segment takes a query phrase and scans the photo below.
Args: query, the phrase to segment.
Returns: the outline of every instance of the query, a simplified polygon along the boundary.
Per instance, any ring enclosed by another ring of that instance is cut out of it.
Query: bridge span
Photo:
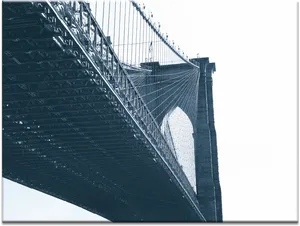
[[[215,70],[215,64],[209,62],[208,58],[185,59],[157,29],[145,15],[136,2],[130,2],[132,9],[136,10],[141,26],[149,26],[157,39],[150,38],[143,49],[154,56],[155,40],[167,50],[144,62],[142,51],[137,49],[125,51],[138,51],[135,64],[131,64],[118,53],[113,36],[106,35],[92,13],[90,5],[84,2],[3,2],[3,108],[3,177],[74,204],[113,221],[222,221],[221,193],[218,174],[217,148],[213,114],[212,85],[212,75]],[[190,118],[194,130],[196,169],[196,191],[195,193],[174,154],[170,137],[161,133],[161,126],[164,116],[179,106]],[[181,62],[169,64],[165,60],[172,56]],[[142,34],[135,39],[144,39]]]

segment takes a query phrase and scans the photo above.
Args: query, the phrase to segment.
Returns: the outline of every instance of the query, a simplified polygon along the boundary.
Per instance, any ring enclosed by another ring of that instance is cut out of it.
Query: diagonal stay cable
[[[185,85],[186,85],[189,83],[187,82],[191,80],[191,76],[187,81],[186,79],[186,82],[181,84],[181,86],[180,86],[167,98],[158,105],[151,111],[145,116],[141,119],[143,119],[149,115],[149,114],[153,112],[164,103],[170,98],[175,94],[173,93],[176,93],[179,89]],[[176,96],[176,97],[182,93],[178,92]],[[153,101],[152,99],[151,103]],[[149,101],[148,104],[150,103]],[[160,96],[162,96],[161,94]],[[174,96],[173,98],[175,98]]]
[[[184,98],[184,94],[185,94],[188,89],[189,91],[189,87],[195,80],[195,79],[191,77],[190,81],[185,88],[186,89],[182,89],[181,93],[181,97],[176,100],[171,109],[175,107],[177,105],[178,105],[179,100],[182,98]],[[155,120],[163,113],[168,106],[164,109],[164,110],[159,113],[161,114],[158,114],[155,118]],[[171,101],[170,101],[168,105],[170,105],[174,99]]]
[[[160,84],[164,83],[169,82],[172,80],[179,79],[179,80],[172,82],[175,83],[182,80],[182,78],[184,78],[190,74],[191,73],[187,72],[186,73],[180,76],[173,78],[167,79],[162,81],[158,81],[153,83],[149,83],[144,85],[135,85],[136,88],[140,88],[150,86],[152,86],[156,84]],[[123,90],[125,89],[120,89]]]
[[[145,106],[150,104],[151,103],[155,100],[169,92],[178,86],[180,86],[170,95],[169,96],[169,97],[161,103],[158,107],[162,104],[175,93],[177,93],[175,92],[179,90],[178,89],[184,85],[188,80],[186,80],[186,82],[181,84],[179,83],[175,86],[170,89],[166,92],[160,95],[143,105],[136,109],[135,110],[137,111]],[[144,118],[148,116],[151,112],[154,112],[152,111],[148,113]]]

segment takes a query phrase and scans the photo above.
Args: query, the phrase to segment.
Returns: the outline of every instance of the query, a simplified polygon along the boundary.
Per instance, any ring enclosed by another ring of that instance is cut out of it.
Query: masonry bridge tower
[[[187,64],[159,65],[159,62],[145,63],[141,65],[145,68],[151,69],[151,75],[156,75],[163,74],[166,76],[150,76],[145,78],[145,84],[155,84],[151,86],[148,86],[145,92],[150,93],[159,88],[163,91],[163,87],[168,87],[173,82],[168,80],[181,71],[190,71],[186,76],[194,78],[186,81],[182,86],[185,86],[184,93],[184,97],[187,101],[178,101],[170,104],[172,95],[180,95],[178,89],[173,92],[163,93],[165,92],[155,92],[152,96],[148,96],[145,101],[149,102],[149,108],[154,109],[153,114],[160,125],[166,115],[169,115],[177,107],[183,110],[189,118],[193,126],[194,147],[195,155],[197,197],[202,211],[209,220],[213,221],[217,219],[217,221],[222,220],[222,211],[221,192],[219,180],[216,135],[214,121],[213,99],[212,88],[212,75],[216,70],[215,63],[210,63],[208,58],[195,58],[190,61],[199,67],[195,71],[191,65]],[[184,79],[184,74],[180,76]],[[163,106],[161,103],[165,103]]]

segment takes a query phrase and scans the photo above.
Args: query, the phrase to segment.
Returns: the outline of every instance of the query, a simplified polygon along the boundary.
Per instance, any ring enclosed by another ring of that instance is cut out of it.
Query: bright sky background
[[[169,34],[170,39],[175,41],[190,57],[196,57],[197,53],[202,57],[209,57],[211,62],[216,62],[216,72],[214,76],[214,100],[216,128],[218,144],[220,181],[222,190],[223,212],[224,221],[271,220],[296,220],[297,214],[297,189],[296,114],[296,1],[279,0],[245,1],[187,0],[183,1],[175,0],[146,0],[145,4],[147,8],[151,8],[155,21],[161,22],[161,29]],[[49,219],[56,220],[94,220],[102,218],[66,203],[9,181],[3,179],[4,199],[4,220],[30,219],[35,220]]]

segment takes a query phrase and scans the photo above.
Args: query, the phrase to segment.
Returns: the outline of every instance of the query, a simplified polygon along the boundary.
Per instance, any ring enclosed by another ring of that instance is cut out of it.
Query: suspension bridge
[[[3,177],[71,203],[113,221],[222,221],[221,190],[219,180],[216,135],[214,120],[212,85],[212,75],[216,69],[214,63],[209,62],[209,58],[188,58],[167,35],[161,32],[160,24],[154,22],[151,13],[147,13],[145,7],[133,1],[127,2],[99,2],[92,4],[76,1],[46,1],[42,2],[3,2],[3,107]],[[196,186],[194,191],[177,157],[171,132],[166,119],[176,107],[181,108],[189,118],[193,126]]]

